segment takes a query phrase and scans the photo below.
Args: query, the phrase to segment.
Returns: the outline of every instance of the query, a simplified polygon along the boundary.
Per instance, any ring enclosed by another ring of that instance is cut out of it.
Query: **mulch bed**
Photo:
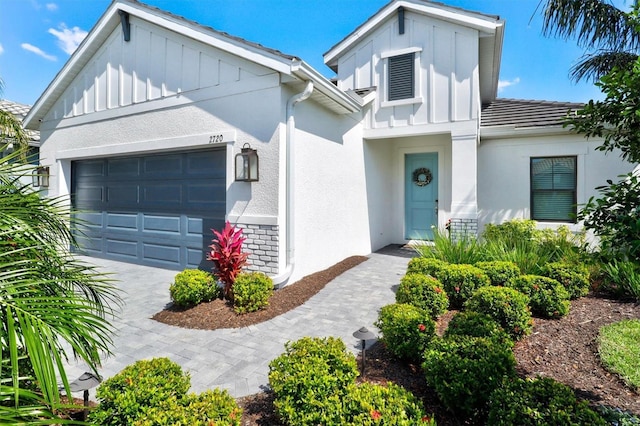
[[[603,404],[619,408],[640,415],[640,394],[627,387],[622,380],[602,367],[597,354],[597,337],[599,328],[607,324],[630,318],[640,319],[640,305],[617,301],[591,295],[572,302],[569,315],[559,320],[535,319],[533,334],[517,344],[514,350],[517,361],[517,371],[522,376],[534,377],[538,375],[551,377],[574,388],[578,395],[596,405]],[[294,284],[277,291],[270,300],[270,305],[266,310],[250,314],[236,315],[230,306],[220,300],[200,305],[188,310],[178,310],[170,307],[155,315],[154,319],[169,324],[188,328],[209,329],[243,327],[270,319],[302,304],[338,275],[368,258],[356,255],[325,270],[306,277]],[[422,400],[428,413],[434,414],[439,426],[466,424],[446,410],[439,402],[433,390],[427,385],[419,365],[401,363],[394,359],[380,343],[367,349],[366,370],[364,380],[376,383],[394,382],[406,388]],[[273,395],[267,392],[239,398],[238,403],[244,410],[242,426],[280,425],[273,409]],[[437,330],[441,335],[454,312],[449,312],[440,318]]]

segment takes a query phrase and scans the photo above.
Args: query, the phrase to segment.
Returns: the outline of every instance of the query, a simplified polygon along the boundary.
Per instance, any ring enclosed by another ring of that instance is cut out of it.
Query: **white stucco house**
[[[115,0],[34,105],[25,121],[27,128],[41,131],[41,164],[50,168],[50,196],[67,196],[89,226],[81,239],[87,254],[176,269],[203,266],[204,250],[213,238],[209,228],[220,228],[226,219],[244,228],[252,267],[270,273],[278,284],[286,284],[352,255],[367,254],[387,245],[431,238],[431,226],[443,226],[450,220],[453,231],[478,232],[485,223],[528,217],[550,225],[569,224],[576,204],[585,202],[597,186],[633,168],[618,157],[593,150],[598,143],[563,130],[559,119],[578,104],[496,98],[505,23],[498,17],[423,0],[393,0],[323,55],[325,62],[337,75],[331,81],[300,59],[195,23],[133,0]],[[259,160],[257,182],[235,180],[235,157],[244,148],[256,149]]]

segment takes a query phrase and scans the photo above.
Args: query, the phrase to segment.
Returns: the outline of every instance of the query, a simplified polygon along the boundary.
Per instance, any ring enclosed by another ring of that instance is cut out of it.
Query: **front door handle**
[[[436,199],[435,202],[435,209],[434,207],[436,218],[438,214],[438,199]]]

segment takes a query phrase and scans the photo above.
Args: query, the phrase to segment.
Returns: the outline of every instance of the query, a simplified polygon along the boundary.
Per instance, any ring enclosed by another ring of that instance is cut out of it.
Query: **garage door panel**
[[[115,158],[108,161],[108,175],[113,178],[124,177],[128,178],[140,176],[140,172],[139,159],[135,158]]]
[[[226,211],[226,151],[218,149],[137,157],[78,161],[72,163],[72,178],[74,207],[84,209],[77,217],[88,222],[81,240],[81,246],[86,254],[137,263],[178,269],[198,267],[210,269],[211,265],[205,258],[205,253],[213,237],[211,230],[223,228]]]
[[[107,196],[105,201],[109,207],[113,208],[123,206],[135,206],[139,199],[139,191],[137,186],[129,184],[113,183],[106,188]]]
[[[138,230],[138,218],[136,213],[128,214],[121,214],[107,213],[106,227],[108,231],[113,230],[121,229],[122,230]]]
[[[154,216],[156,215],[143,215],[143,219],[142,228],[143,232],[158,232],[171,233],[180,235],[181,222],[180,217]]]

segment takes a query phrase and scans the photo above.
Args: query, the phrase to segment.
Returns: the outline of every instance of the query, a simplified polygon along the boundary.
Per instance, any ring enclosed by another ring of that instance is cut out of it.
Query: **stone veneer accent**
[[[242,229],[245,240],[243,246],[244,250],[249,253],[248,262],[246,269],[250,271],[257,271],[272,275],[278,273],[279,229],[278,225],[258,225],[237,223],[236,226]]]
[[[449,230],[450,235],[452,240],[454,241],[471,236],[476,237],[478,233],[478,219],[468,219],[452,218],[450,223]]]

